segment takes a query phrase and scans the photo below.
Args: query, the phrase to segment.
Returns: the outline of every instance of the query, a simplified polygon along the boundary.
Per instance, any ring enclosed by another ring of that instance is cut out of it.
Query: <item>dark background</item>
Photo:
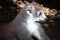
[[[57,10],[58,12],[55,17],[50,20],[53,20],[53,22],[47,22],[46,24],[50,25],[49,26],[48,28],[44,27],[44,25],[42,24],[44,29],[45,29],[46,34],[51,38],[53,39],[54,38],[58,38],[59,40],[60,36],[60,30],[59,32],[60,26],[60,16],[57,15],[60,15],[60,0],[34,0],[40,4],[42,4],[47,7],[49,8],[53,8]],[[17,9],[17,5],[12,2],[14,1],[10,0],[0,0],[0,26],[6,23],[8,23],[12,21],[16,16],[18,14]],[[31,2],[31,0],[27,0],[30,2]],[[25,0],[21,0],[23,1]],[[50,16],[50,18],[51,18],[51,17]]]

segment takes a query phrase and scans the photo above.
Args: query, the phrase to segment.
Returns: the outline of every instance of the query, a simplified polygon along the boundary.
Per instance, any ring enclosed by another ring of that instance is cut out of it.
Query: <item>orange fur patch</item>
[[[34,5],[35,9],[41,9],[41,5],[37,4]]]

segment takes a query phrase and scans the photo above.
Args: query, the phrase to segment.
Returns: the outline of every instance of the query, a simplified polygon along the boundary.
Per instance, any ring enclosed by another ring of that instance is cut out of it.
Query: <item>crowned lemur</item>
[[[21,10],[14,20],[11,22],[1,26],[0,31],[0,40],[50,40],[48,36],[45,34],[43,29],[40,23],[38,22],[45,22],[47,18],[44,13],[44,10],[40,8],[38,8],[38,6],[39,4],[35,2],[33,2],[28,4],[22,9]]]

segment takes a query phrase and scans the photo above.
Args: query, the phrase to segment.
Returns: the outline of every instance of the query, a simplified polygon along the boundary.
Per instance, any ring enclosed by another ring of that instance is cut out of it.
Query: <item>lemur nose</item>
[[[48,18],[46,18],[46,21],[48,21]]]

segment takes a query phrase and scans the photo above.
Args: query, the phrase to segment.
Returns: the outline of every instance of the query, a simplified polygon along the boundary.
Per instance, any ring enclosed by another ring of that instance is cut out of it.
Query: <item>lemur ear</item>
[[[27,13],[30,14],[34,13],[35,9],[33,5],[27,5],[26,10]]]

